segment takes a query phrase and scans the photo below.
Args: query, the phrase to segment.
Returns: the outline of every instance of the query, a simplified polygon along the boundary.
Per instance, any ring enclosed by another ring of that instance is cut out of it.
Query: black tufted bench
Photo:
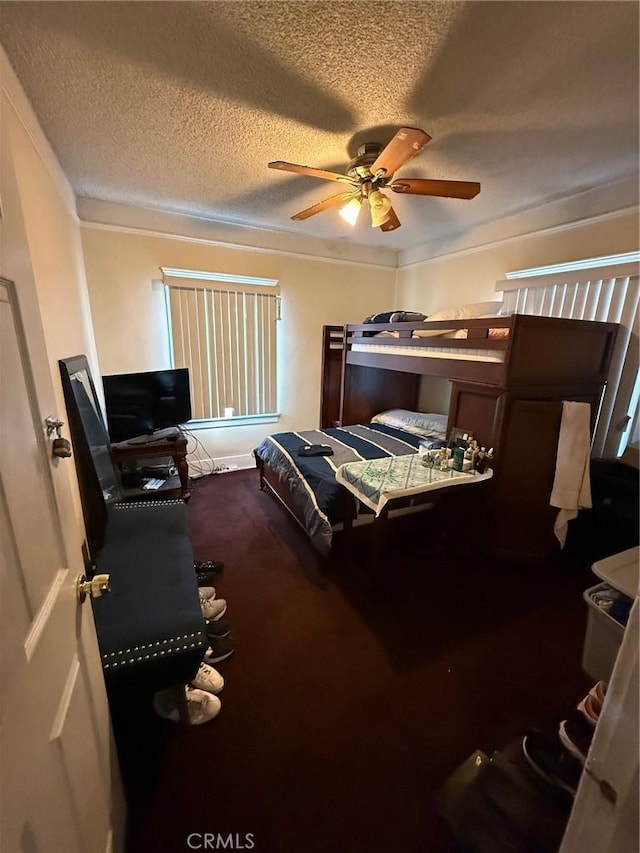
[[[180,500],[116,503],[109,507],[104,545],[96,562],[96,572],[109,574],[111,592],[93,600],[95,624],[106,684],[111,698],[125,699],[128,694],[154,691],[185,684],[193,678],[206,650],[205,623],[200,606],[196,577],[193,568],[193,555],[187,527],[186,505]]]

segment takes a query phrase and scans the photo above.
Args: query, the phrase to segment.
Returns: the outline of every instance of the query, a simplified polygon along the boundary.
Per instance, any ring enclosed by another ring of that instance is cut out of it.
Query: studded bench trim
[[[120,502],[113,504],[111,508],[116,510],[131,509],[144,509],[148,507],[159,506],[183,505],[184,501],[181,499],[170,499],[168,500],[159,500],[131,502],[129,503]]]
[[[108,653],[102,654],[103,668],[106,670],[160,658],[174,653],[203,645],[205,640],[204,632],[200,631],[158,641]]]

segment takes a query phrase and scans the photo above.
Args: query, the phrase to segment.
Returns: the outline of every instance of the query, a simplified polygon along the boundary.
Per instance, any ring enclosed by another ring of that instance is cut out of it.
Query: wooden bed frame
[[[444,377],[452,382],[448,429],[457,426],[471,430],[481,445],[495,449],[494,478],[478,494],[474,527],[484,529],[495,556],[520,561],[548,557],[560,547],[552,532],[556,511],[548,505],[554,476],[563,400],[590,403],[594,429],[618,329],[618,324],[514,314],[504,317],[425,323],[324,326],[321,428],[369,422],[374,415],[388,408],[417,409],[421,375]],[[365,346],[447,348],[453,353],[463,348],[505,352],[502,363],[418,356],[352,349],[355,343]],[[261,463],[261,487],[266,484],[300,524],[302,519],[293,497],[266,463]],[[413,329],[468,330],[468,339],[442,338],[410,338]],[[489,329],[508,328],[508,338],[489,338]],[[401,337],[367,337],[382,330],[397,331]]]
[[[421,534],[424,542],[425,520],[424,512],[429,511],[429,528],[438,532],[436,539],[432,537],[428,550],[433,551],[442,546],[447,536],[447,519],[466,518],[473,507],[477,508],[479,498],[484,495],[490,481],[486,483],[433,492],[390,500],[376,518],[372,513],[366,525],[355,525],[358,512],[354,496],[344,488],[343,529],[334,531],[331,554],[340,554],[351,566],[370,593],[380,592],[383,575],[389,563],[389,557],[405,551],[405,543],[420,541],[417,536]],[[282,481],[267,462],[257,456],[261,490],[271,494],[289,514],[307,536],[303,513],[287,484]],[[403,543],[399,548],[397,541]]]

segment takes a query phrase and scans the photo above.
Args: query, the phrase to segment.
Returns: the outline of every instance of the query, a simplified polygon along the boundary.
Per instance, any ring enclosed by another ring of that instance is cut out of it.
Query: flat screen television
[[[144,442],[144,435],[152,440],[158,433],[185,423],[191,419],[191,408],[189,374],[188,367],[166,370],[102,376],[109,436],[112,444],[137,438]]]

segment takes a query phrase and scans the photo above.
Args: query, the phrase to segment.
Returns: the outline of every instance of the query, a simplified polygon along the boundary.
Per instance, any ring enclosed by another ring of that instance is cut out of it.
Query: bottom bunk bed
[[[336,479],[336,473],[342,465],[357,461],[410,454],[418,454],[420,440],[444,441],[446,426],[446,416],[439,416],[431,432],[416,433],[377,422],[320,430],[280,433],[266,437],[254,451],[260,473],[261,488],[267,487],[276,494],[306,531],[317,550],[323,554],[328,554],[331,547],[334,530],[341,529],[345,519],[355,517],[355,506]],[[305,448],[325,446],[331,450],[330,455],[306,455]]]
[[[406,518],[439,505],[444,486],[453,485],[457,477],[473,483],[490,478],[491,472],[475,477],[450,470],[446,473],[427,468],[420,463],[419,450],[421,441],[433,446],[445,446],[447,416],[407,412],[382,413],[370,423],[318,430],[279,433],[265,438],[254,452],[260,475],[260,488],[271,492],[305,531],[318,552],[326,557],[332,550],[338,535],[352,557],[356,552],[365,559],[370,579],[374,579],[379,570],[389,532],[389,520],[394,526],[401,517],[406,528],[418,528],[424,533],[423,517]],[[412,431],[389,424],[406,422],[413,419]]]

